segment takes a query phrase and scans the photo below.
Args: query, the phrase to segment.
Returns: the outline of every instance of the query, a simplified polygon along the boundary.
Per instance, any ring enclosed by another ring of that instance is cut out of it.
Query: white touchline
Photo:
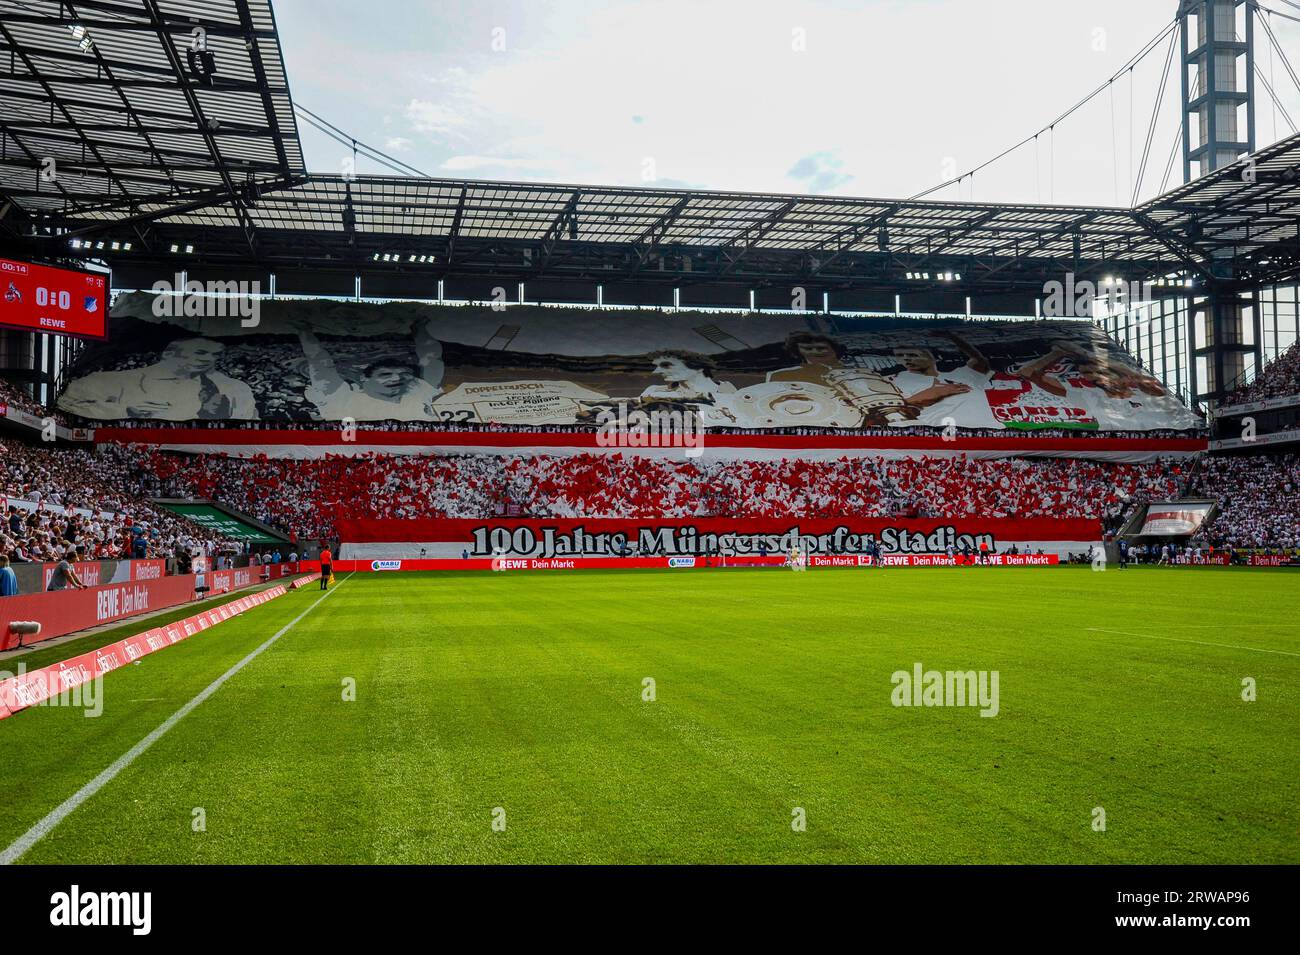
[[[1219,643],[1177,638],[1119,630],[1114,630],[1096,627],[1087,629],[1091,632],[1097,632],[1136,636],[1145,638],[1215,647],[1300,657],[1300,653],[1273,649],[1257,648],[1241,645]]]
[[[9,865],[16,861],[69,815],[111,781],[182,719],[215,693],[221,686],[301,621],[320,603],[338,589],[337,587],[327,591],[300,614],[228,670],[114,762],[34,825],[0,854],[0,865]],[[340,582],[339,587],[352,578],[354,571]]]

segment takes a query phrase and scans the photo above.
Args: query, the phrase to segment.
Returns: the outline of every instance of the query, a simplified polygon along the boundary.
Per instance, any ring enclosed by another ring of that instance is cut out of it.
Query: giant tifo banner
[[[1001,519],[957,518],[845,518],[738,519],[722,518],[645,520],[611,519],[491,519],[339,520],[340,560],[453,559],[513,558],[542,560],[597,557],[698,558],[710,555],[757,556],[789,554],[793,548],[810,555],[850,555],[868,552],[874,541],[884,555],[944,555],[979,551],[984,543],[990,551],[1010,548],[1056,554],[1086,551],[1089,544],[1101,541],[1101,526],[1097,520],[1070,518]]]
[[[1187,430],[1202,422],[1089,321],[980,323],[946,320],[634,311],[603,312],[522,306],[505,309],[408,303],[369,304],[329,301],[261,301],[255,319],[208,315],[201,297],[133,293],[120,297],[113,310],[111,341],[86,349],[72,370],[58,405],[66,412],[93,420],[405,421],[529,425],[596,425],[632,412],[680,412],[705,429],[920,427],[943,429]]]

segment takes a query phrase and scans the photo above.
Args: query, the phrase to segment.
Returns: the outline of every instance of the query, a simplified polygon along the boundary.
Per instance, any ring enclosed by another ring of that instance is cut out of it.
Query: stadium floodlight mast
[[[1255,152],[1256,123],[1255,0],[1179,0],[1178,18],[1180,50],[1181,126],[1184,183],[1235,164]],[[1222,290],[1215,283],[1206,298],[1191,302],[1187,322],[1187,348],[1192,357],[1188,369],[1195,398],[1214,403],[1243,381],[1251,366],[1258,368],[1263,360],[1258,295]],[[1204,367],[1204,376],[1198,376],[1198,367]],[[1242,176],[1252,175],[1248,166]]]

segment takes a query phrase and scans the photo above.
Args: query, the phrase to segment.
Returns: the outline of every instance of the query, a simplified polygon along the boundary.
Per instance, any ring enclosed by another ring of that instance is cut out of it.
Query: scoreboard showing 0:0
[[[35,290],[35,298],[36,304],[40,309],[52,306],[64,311],[70,310],[72,298],[70,291],[62,289],[52,290],[39,285]]]
[[[106,275],[0,258],[0,325],[31,331],[99,339],[106,338],[107,290]]]

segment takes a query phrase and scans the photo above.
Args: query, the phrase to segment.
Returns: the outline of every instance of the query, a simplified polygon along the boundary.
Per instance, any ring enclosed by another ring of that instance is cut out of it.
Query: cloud
[[[652,188],[693,190],[703,188],[697,183],[675,178],[665,177],[643,182],[637,184]]]
[[[444,105],[425,100],[411,99],[405,110],[406,116],[415,131],[428,136],[445,136],[467,126],[467,119],[455,110]]]
[[[818,193],[828,192],[843,186],[855,177],[842,171],[844,163],[828,151],[820,151],[800,158],[787,173],[790,178],[804,181],[809,192]]]
[[[1000,28],[990,29],[986,3],[811,0],[629,0],[490,3],[474,0],[383,4],[383,18],[353,0],[316,0],[276,5],[293,97],[362,140],[382,144],[387,137],[410,139],[401,158],[423,169],[460,168],[460,174],[568,182],[641,185],[645,158],[653,156],[662,187],[673,180],[723,190],[905,197],[946,179],[945,157],[959,157],[959,171],[1000,152],[1079,97],[1079,91],[1118,70],[1143,38],[1165,27],[1165,3],[1101,0],[1085,5],[1046,4],[1039,0],[999,0]],[[1112,151],[1110,100],[1102,96],[1054,131],[980,172],[973,193],[969,179],[935,198],[1110,204],[1129,174],[1127,131]],[[300,128],[309,167],[333,170],[350,151],[304,123]],[[862,90],[863,77],[907,77],[897,90],[852,96],[850,108],[826,90]],[[1122,83],[1139,91],[1157,88],[1164,58],[1151,54]],[[1129,123],[1129,97],[1116,89],[1114,129],[1147,129],[1150,104]],[[1103,52],[1092,49],[1095,23],[1122,23],[1124,36]],[[1181,116],[1167,96],[1154,139],[1171,142]],[[1018,98],[991,112],[966,110],[952,104],[967,101],[1003,102],[1010,87]],[[508,49],[492,51],[492,29],[508,29]],[[981,47],[978,65],[968,62],[972,39]],[[1261,139],[1273,125],[1262,113]],[[664,49],[675,51],[665,69]]]
[[[394,151],[407,151],[412,144],[411,140],[404,137],[396,136],[398,137],[390,137],[385,140],[384,146],[385,150]]]
[[[547,164],[536,159],[471,155],[457,155],[448,158],[441,165],[442,169],[452,172],[471,172],[489,168],[504,169],[519,169],[534,170],[545,168]]]

